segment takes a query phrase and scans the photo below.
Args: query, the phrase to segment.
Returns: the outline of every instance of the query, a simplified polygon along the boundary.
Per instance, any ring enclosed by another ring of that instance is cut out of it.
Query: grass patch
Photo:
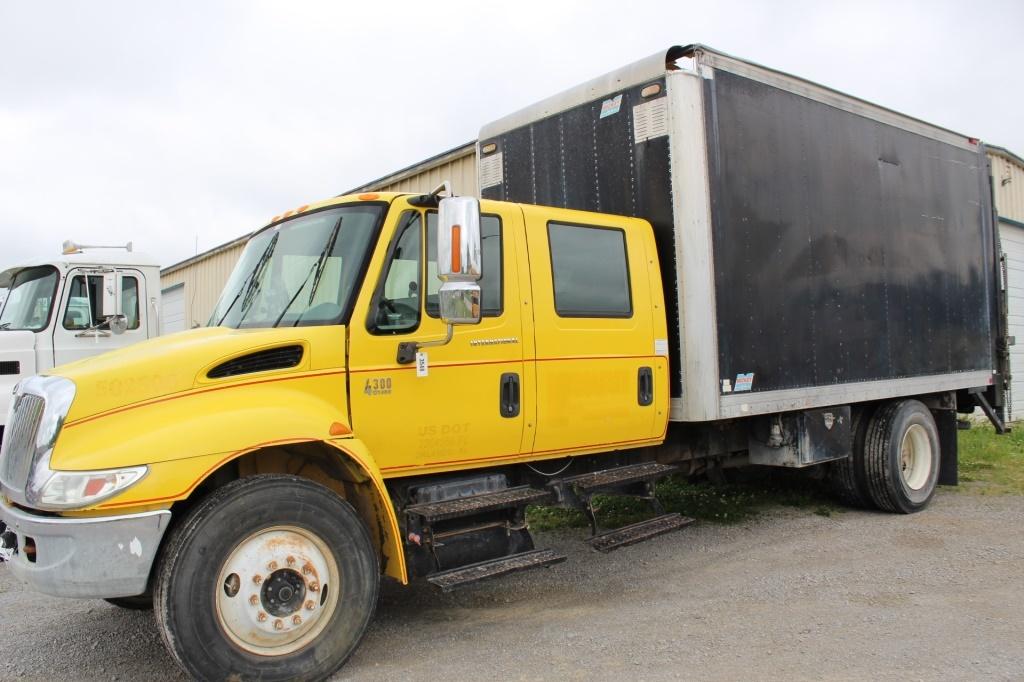
[[[682,477],[670,477],[657,485],[658,498],[666,512],[677,512],[701,520],[727,524],[741,522],[772,506],[813,507],[815,515],[830,516],[838,510],[820,488],[804,476],[795,475],[790,471],[767,471],[762,469],[755,472],[743,472],[742,480],[721,485],[715,485],[707,481],[691,482]],[[650,505],[644,501],[626,497],[606,496],[595,496],[598,521],[602,528],[615,528],[649,518],[653,515]],[[532,528],[542,530],[571,527],[589,527],[586,517],[577,510],[548,507],[530,507],[528,511],[528,520]]]
[[[998,435],[992,426],[975,424],[971,429],[959,432],[959,475],[963,490],[981,494],[1024,494],[1024,424],[1018,424],[1010,434]]]
[[[779,506],[805,508],[820,516],[831,517],[843,509],[827,492],[823,484],[801,471],[752,467],[732,472],[735,481],[719,486],[706,481],[692,482],[682,477],[670,477],[657,485],[658,498],[667,512],[677,512],[700,520],[726,524],[742,522],[755,516],[763,510]],[[959,432],[961,491],[977,494],[1024,494],[1024,425],[1020,425],[1008,435],[997,435],[991,425],[975,425],[972,429]],[[599,524],[607,530],[649,518],[653,515],[650,505],[634,498],[596,496],[595,503]],[[530,507],[527,514],[531,527],[538,530],[589,527],[585,517],[580,511],[550,507]]]

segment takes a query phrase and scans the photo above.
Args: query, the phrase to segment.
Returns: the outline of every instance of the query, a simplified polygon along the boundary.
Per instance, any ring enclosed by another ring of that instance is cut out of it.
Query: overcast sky
[[[977,0],[902,2],[561,2],[266,2],[61,2],[0,0],[0,269],[25,260],[56,255],[64,238],[86,243],[132,242],[167,265],[254,230],[277,213],[351,188],[475,138],[482,124],[564,89],[672,45],[699,42],[809,79],[1024,154],[1024,61],[1019,45],[1024,29],[1024,2]]]

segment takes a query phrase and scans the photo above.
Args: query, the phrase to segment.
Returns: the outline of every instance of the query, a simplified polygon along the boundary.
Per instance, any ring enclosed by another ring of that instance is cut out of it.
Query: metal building
[[[249,236],[248,234],[165,268],[161,272],[162,303],[161,310],[161,333],[168,333],[204,325],[210,316],[220,294],[238,259]],[[475,140],[423,161],[342,193],[346,194],[373,191],[428,192],[446,180],[451,181],[453,189],[458,195],[479,196],[476,173]]]
[[[1008,290],[1008,311],[1009,335],[1016,337],[1017,343],[1011,349],[1011,367],[1012,375],[1010,420],[1024,419],[1024,159],[1003,148],[988,146],[996,210],[998,217],[1001,243],[1006,259]]]

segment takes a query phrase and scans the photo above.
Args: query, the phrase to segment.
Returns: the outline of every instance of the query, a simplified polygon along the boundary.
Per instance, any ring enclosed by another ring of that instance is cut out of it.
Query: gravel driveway
[[[807,510],[776,510],[736,527],[703,524],[607,555],[594,554],[582,542],[584,530],[538,534],[538,546],[557,548],[570,556],[563,564],[481,584],[446,596],[422,584],[406,589],[386,585],[372,630],[336,680],[397,680],[792,679],[1024,679],[1024,497],[986,496],[941,491],[927,511],[908,517],[850,511],[823,518]],[[0,566],[0,608],[3,615],[0,679],[165,680],[182,679],[165,653],[150,614],[124,611],[100,602],[61,600],[28,593]]]

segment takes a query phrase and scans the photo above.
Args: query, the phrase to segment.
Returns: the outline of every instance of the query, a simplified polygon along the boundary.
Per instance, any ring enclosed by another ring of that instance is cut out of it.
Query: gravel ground
[[[776,510],[737,526],[700,525],[604,556],[587,550],[582,529],[538,534],[537,546],[552,547],[570,555],[563,564],[484,583],[445,596],[424,585],[385,588],[375,621],[364,642],[335,680],[476,679],[522,680],[665,679],[1024,679],[1024,497],[986,497],[942,490],[927,511],[910,517],[847,511],[823,518],[807,510]],[[0,679],[163,680],[182,679],[164,651],[150,614],[126,611],[98,602],[60,600],[28,593],[0,567],[1,646]]]

